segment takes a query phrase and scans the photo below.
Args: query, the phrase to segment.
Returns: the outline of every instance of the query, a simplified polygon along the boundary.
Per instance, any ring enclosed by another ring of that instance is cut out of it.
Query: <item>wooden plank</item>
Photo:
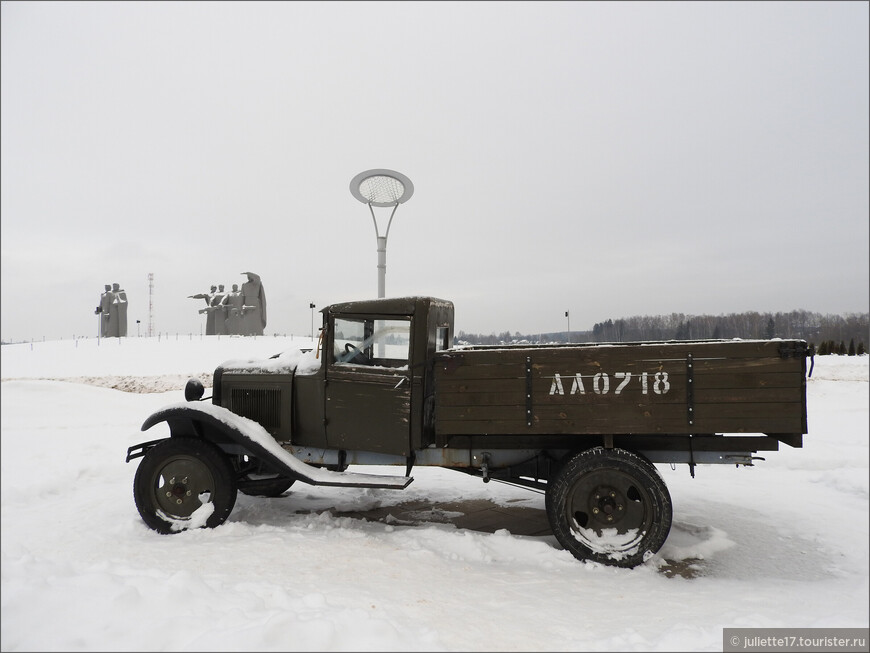
[[[520,363],[509,362],[491,363],[475,362],[461,366],[449,371],[441,370],[436,366],[435,370],[435,377],[440,381],[445,381],[453,379],[464,380],[499,378],[525,378],[525,359]]]
[[[442,394],[471,394],[478,393],[511,392],[525,387],[525,379],[523,375],[523,378],[485,378],[461,379],[448,377],[437,380],[437,391],[436,398]]]
[[[695,406],[699,407],[705,404],[721,404],[726,403],[742,405],[749,402],[781,403],[785,402],[802,403],[803,392],[801,388],[789,387],[754,388],[730,388],[710,389],[696,388],[694,394]]]
[[[436,407],[468,406],[516,406],[525,404],[525,392],[519,391],[514,392],[487,392],[465,393],[439,393],[437,396]]]
[[[609,434],[641,437],[645,435],[663,434],[726,433],[800,433],[805,431],[798,420],[788,420],[776,418],[755,418],[750,422],[740,417],[717,420],[715,428],[711,428],[706,423],[689,428],[683,419],[677,418],[669,420],[659,419],[644,425],[637,429],[631,429],[632,425],[616,423],[610,420],[585,422],[581,423],[568,420],[554,421],[535,419],[532,427],[526,427],[524,422],[515,420],[510,424],[488,420],[438,420],[438,437],[457,435],[482,436],[504,436],[537,434],[544,435],[596,435]]]
[[[684,360],[689,352],[697,359],[712,358],[780,358],[781,349],[805,346],[805,342],[800,340],[761,340],[747,341],[723,340],[719,341],[679,341],[659,343],[641,343],[583,344],[546,347],[507,347],[487,349],[463,349],[451,350],[440,355],[438,360],[451,358],[475,365],[500,364],[505,362],[522,363],[529,356],[535,361],[550,364],[560,359],[577,361],[614,360],[625,358],[649,361],[662,361]]]
[[[796,373],[791,370],[785,373],[777,371],[766,371],[739,373],[730,372],[726,373],[711,372],[695,373],[695,390],[725,388],[791,388],[796,387]]]
[[[644,361],[636,359],[613,358],[589,362],[576,360],[547,363],[533,359],[532,364],[536,377],[550,376],[554,373],[593,375],[597,373],[605,373],[630,372],[635,375],[645,372],[650,374],[666,371],[670,374],[685,373],[687,369],[687,360],[659,361]],[[695,374],[776,374],[803,374],[802,367],[792,359],[769,359],[747,359],[693,360]],[[473,368],[469,368],[462,372],[461,378],[486,378],[492,376],[509,376],[497,373],[494,366],[489,366],[485,374],[473,373]]]
[[[519,423],[524,427],[526,423],[525,406],[515,404],[511,406],[467,406],[437,406],[437,418],[439,422],[443,421],[460,420],[475,421],[484,420],[499,424],[504,424],[511,429],[517,428],[516,424],[510,424],[514,422]]]
[[[802,406],[801,402],[781,403],[761,403],[741,402],[736,410],[735,404],[725,403],[716,403],[696,405],[695,410],[695,419],[697,423],[703,420],[714,421],[720,419],[730,419],[736,416],[743,419],[749,420],[759,417],[769,418],[779,416],[787,417],[802,413]]]
[[[696,451],[774,451],[780,448],[779,442],[775,438],[753,433],[734,435],[697,435],[666,433],[659,434],[617,435],[613,437],[614,446],[629,449],[635,448],[653,450],[688,451],[690,446]],[[555,434],[530,432],[521,434],[499,435],[446,435],[439,446],[447,445],[459,448],[472,448],[501,447],[525,449],[545,448],[554,449],[569,449],[575,447],[589,447],[600,443],[601,438],[599,434]]]
[[[787,359],[775,358],[731,358],[722,360],[694,360],[695,374],[708,373],[721,373],[726,372],[743,373],[748,372],[773,374],[778,373],[797,373],[802,374],[802,362],[791,358]]]
[[[753,402],[696,404],[692,425],[688,420],[687,406],[677,403],[636,405],[626,404],[616,407],[610,407],[599,404],[565,404],[535,405],[533,409],[533,425],[547,424],[552,433],[562,433],[574,431],[580,433],[654,433],[668,431],[683,433],[718,432],[802,432],[804,422],[804,407],[801,401],[787,402]],[[504,406],[492,405],[465,405],[461,406],[439,406],[436,410],[438,432],[477,433],[522,432],[527,430],[525,408],[521,405]]]

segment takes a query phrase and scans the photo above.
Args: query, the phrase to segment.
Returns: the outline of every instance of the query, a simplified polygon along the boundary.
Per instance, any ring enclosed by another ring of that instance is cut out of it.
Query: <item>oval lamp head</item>
[[[358,174],[351,180],[350,189],[353,196],[361,202],[377,207],[384,207],[395,206],[410,199],[414,191],[413,184],[409,178],[398,172],[387,169],[373,169]]]

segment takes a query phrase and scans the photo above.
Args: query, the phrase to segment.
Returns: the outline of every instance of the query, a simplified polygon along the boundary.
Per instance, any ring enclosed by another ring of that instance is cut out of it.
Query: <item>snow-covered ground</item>
[[[804,448],[770,452],[755,467],[700,466],[693,480],[686,466],[659,466],[674,500],[674,526],[658,557],[631,571],[580,562],[558,546],[553,535],[527,536],[429,521],[376,520],[342,514],[415,502],[463,504],[486,498],[501,506],[544,508],[540,494],[439,469],[415,468],[415,481],[404,491],[325,488],[296,484],[284,498],[266,499],[240,495],[228,522],[216,529],[160,536],[143,525],[132,500],[132,481],[138,461],[124,462],[127,447],[150,437],[138,429],[151,411],[183,399],[182,382],[190,375],[207,376],[221,361],[269,356],[289,348],[312,346],[308,339],[184,337],[163,339],[137,338],[26,343],[2,346],[2,512],[2,623],[0,647],[4,651],[378,650],[529,651],[722,650],[723,627],[868,627],[868,357],[817,357],[808,387],[809,429]],[[390,468],[350,468],[367,473],[396,473]]]

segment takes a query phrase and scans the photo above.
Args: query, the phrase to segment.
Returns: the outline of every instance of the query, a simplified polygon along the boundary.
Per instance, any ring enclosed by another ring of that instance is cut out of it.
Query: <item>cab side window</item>
[[[435,350],[436,352],[448,349],[450,348],[449,335],[449,327],[444,326],[436,328],[436,335]]]

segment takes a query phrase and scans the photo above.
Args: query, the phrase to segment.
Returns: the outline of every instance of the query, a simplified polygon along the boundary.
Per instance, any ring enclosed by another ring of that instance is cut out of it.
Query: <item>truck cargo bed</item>
[[[802,340],[716,340],[665,342],[456,348],[438,353],[434,363],[435,404],[434,429],[439,443],[457,435],[590,434],[667,434],[760,433],[777,436],[800,446],[800,434],[807,433],[806,404],[806,367],[807,343]]]

